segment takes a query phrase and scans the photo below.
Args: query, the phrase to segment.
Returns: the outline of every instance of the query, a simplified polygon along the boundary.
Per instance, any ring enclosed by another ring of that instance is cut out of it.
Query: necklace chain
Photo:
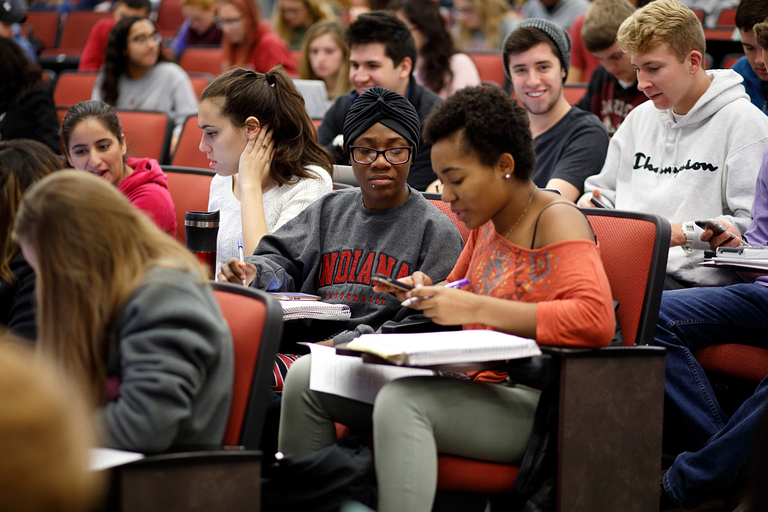
[[[520,222],[527,210],[527,209],[531,202],[534,195],[533,191],[525,208],[514,224],[506,233],[503,238],[507,238]]]

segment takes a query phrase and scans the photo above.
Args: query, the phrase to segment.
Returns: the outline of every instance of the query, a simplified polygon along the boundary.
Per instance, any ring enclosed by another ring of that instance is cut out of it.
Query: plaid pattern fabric
[[[277,393],[281,393],[284,385],[285,377],[290,367],[298,358],[302,357],[301,355],[287,354],[276,354],[273,369],[273,377],[271,387],[272,390]]]

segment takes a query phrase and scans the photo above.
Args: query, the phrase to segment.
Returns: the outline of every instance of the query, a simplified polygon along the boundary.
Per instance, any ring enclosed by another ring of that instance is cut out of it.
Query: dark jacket
[[[52,94],[51,88],[47,86],[37,86],[28,90],[21,100],[10,106],[0,124],[0,140],[25,139],[30,139],[38,141],[48,146],[57,154],[61,154],[61,147],[58,135],[59,126]]]
[[[0,279],[0,323],[9,329],[12,333],[32,341],[37,338],[36,319],[35,286],[35,274],[33,270],[20,253],[9,263],[16,280],[13,284],[5,280]]]

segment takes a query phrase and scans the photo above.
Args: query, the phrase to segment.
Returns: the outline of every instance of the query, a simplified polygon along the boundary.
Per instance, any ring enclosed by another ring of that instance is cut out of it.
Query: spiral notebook
[[[308,318],[312,319],[331,320],[347,320],[352,316],[348,305],[344,304],[334,304],[317,301],[291,300],[279,300],[283,311],[283,319],[284,321]]]
[[[516,336],[491,330],[462,330],[424,333],[390,334],[365,334],[348,343],[346,349],[373,354],[397,365],[414,366],[428,366],[445,364],[499,361],[529,357],[542,354],[535,340]]]

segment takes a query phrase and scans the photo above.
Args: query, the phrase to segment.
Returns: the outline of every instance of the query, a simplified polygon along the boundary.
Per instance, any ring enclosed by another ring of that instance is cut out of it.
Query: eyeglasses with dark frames
[[[363,165],[371,165],[379,156],[383,154],[385,159],[392,165],[400,165],[409,162],[413,148],[412,146],[390,148],[383,150],[377,150],[372,148],[359,146],[350,146],[352,158],[356,163]]]

